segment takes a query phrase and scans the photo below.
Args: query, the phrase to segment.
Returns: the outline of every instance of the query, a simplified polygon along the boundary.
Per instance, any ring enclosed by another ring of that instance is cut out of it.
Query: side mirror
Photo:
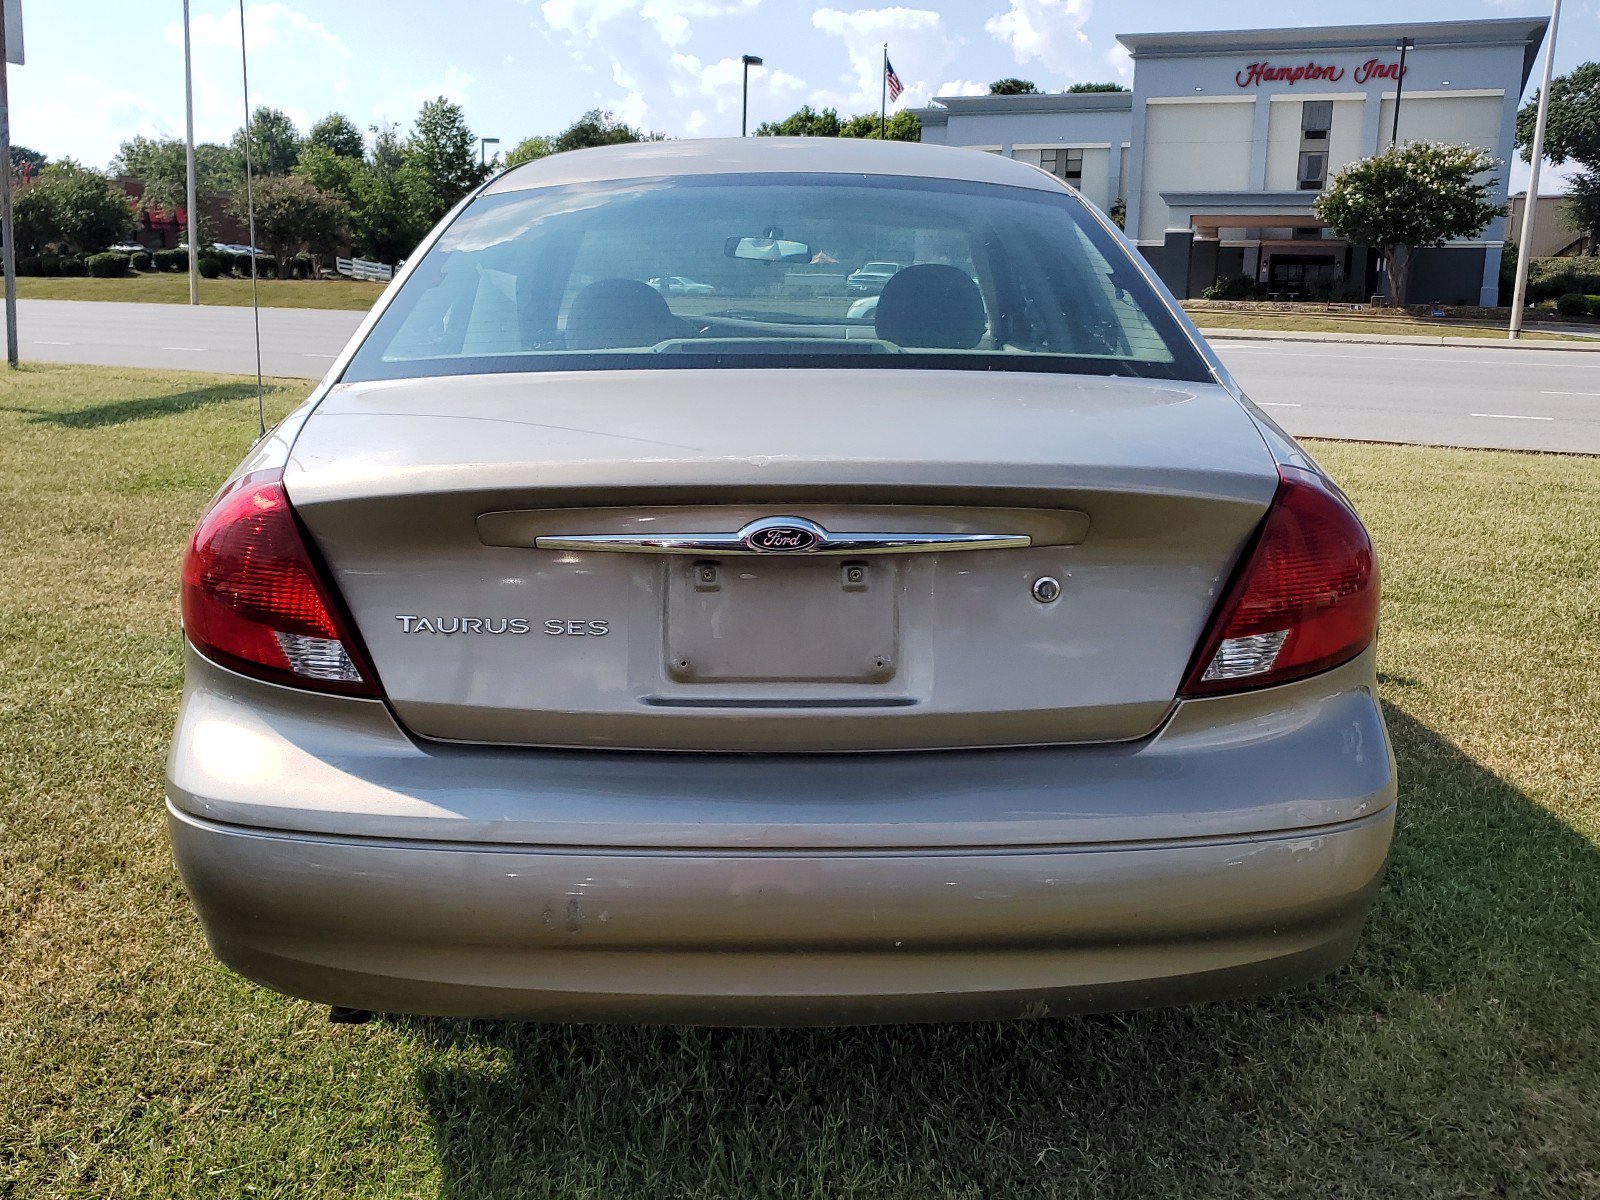
[[[813,255],[811,248],[806,243],[763,237],[729,237],[725,243],[724,255],[732,258],[766,262],[809,263]]]

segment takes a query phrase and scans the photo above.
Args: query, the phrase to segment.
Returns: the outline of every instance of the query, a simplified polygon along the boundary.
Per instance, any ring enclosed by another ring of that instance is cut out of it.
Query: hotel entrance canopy
[[[1312,207],[1320,193],[1308,191],[1274,192],[1250,191],[1223,192],[1161,192],[1161,198],[1169,208],[1169,233],[1187,228],[1203,238],[1216,238],[1221,229],[1261,228],[1322,229],[1328,224],[1313,214]]]

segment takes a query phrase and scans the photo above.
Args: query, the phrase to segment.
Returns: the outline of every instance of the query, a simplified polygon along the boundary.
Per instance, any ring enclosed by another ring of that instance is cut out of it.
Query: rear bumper
[[[168,769],[169,824],[177,860],[212,947],[225,963],[266,986],[313,1001],[392,1012],[583,1021],[802,1024],[1007,1017],[1180,1003],[1289,985],[1331,970],[1347,958],[1382,875],[1394,824],[1395,776],[1368,655],[1320,677],[1252,694],[1180,703],[1157,735],[1136,744],[907,754],[760,756],[575,753],[429,745],[405,736],[382,703],[311,695],[246,679],[193,656]]]
[[[1331,970],[1347,958],[1381,877],[1392,831],[1393,806],[1362,820],[1299,835],[1028,851],[779,853],[563,851],[296,835],[248,830],[197,819],[168,807],[178,862],[216,954],[239,973],[290,995],[357,1008],[457,1016],[734,1024],[814,1024],[1033,1016],[1186,1002],[1285,986]]]

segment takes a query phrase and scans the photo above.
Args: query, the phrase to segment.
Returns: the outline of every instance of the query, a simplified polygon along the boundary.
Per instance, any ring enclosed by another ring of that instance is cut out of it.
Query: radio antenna
[[[245,188],[246,192],[252,303],[258,410],[258,436],[264,436],[266,430],[264,416],[264,385],[263,381],[256,234],[253,200],[252,120],[248,84],[248,63],[245,12],[245,0],[239,0],[244,117]]]

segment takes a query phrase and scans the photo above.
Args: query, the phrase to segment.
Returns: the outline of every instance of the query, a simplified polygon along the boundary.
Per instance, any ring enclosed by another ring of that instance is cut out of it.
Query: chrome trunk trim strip
[[[541,535],[534,540],[537,548],[545,550],[717,556],[798,554],[852,556],[1025,548],[1031,545],[1031,536],[993,533],[967,534],[927,533],[830,532],[817,523],[798,517],[770,517],[751,522],[735,533]]]

